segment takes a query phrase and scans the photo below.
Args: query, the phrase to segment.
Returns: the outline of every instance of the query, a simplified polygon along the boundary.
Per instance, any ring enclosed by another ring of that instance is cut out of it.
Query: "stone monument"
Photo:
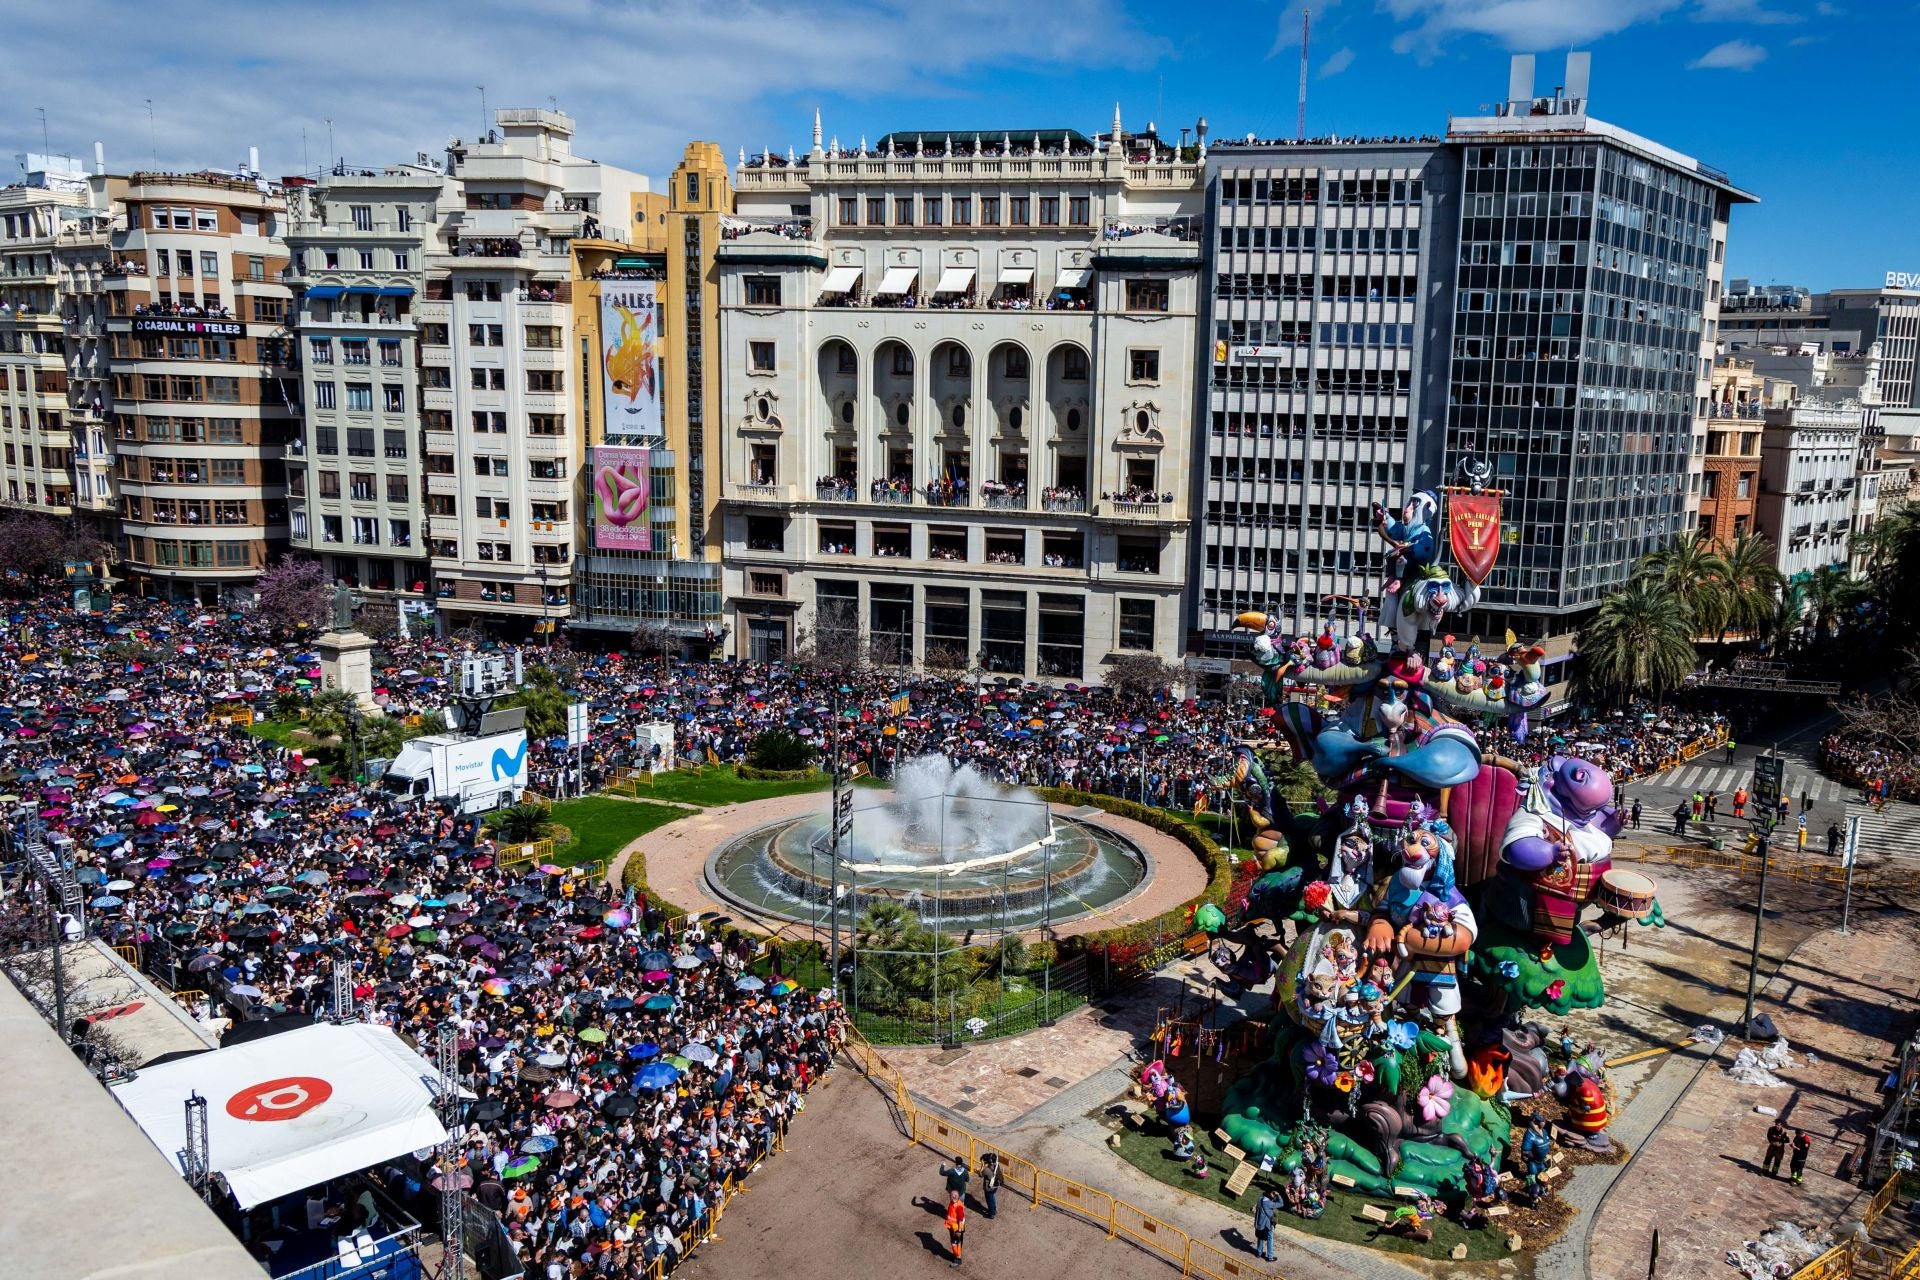
[[[317,639],[316,648],[320,658],[323,687],[342,689],[352,694],[364,711],[378,712],[372,693],[372,652],[374,640],[353,628],[353,597],[349,589],[341,583],[333,593],[331,628]]]

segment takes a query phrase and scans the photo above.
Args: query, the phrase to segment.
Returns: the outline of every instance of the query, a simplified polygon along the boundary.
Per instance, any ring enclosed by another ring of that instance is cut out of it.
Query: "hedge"
[[[645,859],[636,849],[628,858],[622,873],[623,884],[645,898],[650,908],[670,917],[683,917],[689,914],[684,908],[667,900],[647,885]]]
[[[759,781],[784,781],[809,780],[821,776],[820,770],[812,767],[798,770],[784,770],[762,769],[742,763],[735,766],[736,775],[740,780]]]
[[[1079,807],[1089,806],[1147,825],[1177,840],[1190,849],[1208,872],[1208,884],[1200,895],[1151,919],[1062,939],[1062,946],[1076,945],[1090,954],[1102,954],[1109,948],[1128,950],[1165,938],[1190,932],[1192,912],[1202,903],[1212,903],[1225,911],[1233,885],[1234,863],[1209,835],[1161,810],[1112,796],[1043,786],[1033,790],[1048,802]]]

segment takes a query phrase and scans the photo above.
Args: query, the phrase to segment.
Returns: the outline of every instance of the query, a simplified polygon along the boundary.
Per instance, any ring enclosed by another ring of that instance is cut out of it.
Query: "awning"
[[[664,258],[663,254],[660,259],[651,259],[639,257],[620,257],[615,259],[614,268],[620,270],[641,270],[648,269],[662,265]]]
[[[385,346],[399,346],[402,341],[398,338],[381,337],[377,339],[378,345]]]
[[[1031,268],[1017,267],[1004,269],[1000,275],[1000,283],[1004,285],[1030,285],[1035,271]]]
[[[1061,289],[1078,289],[1087,287],[1093,277],[1093,269],[1089,267],[1071,267],[1062,270],[1059,275],[1057,287]]]
[[[823,285],[823,293],[832,294],[843,294],[851,291],[858,282],[863,272],[861,267],[854,266],[841,266],[830,269]]]
[[[153,1143],[178,1169],[186,1141],[183,1103],[196,1091],[207,1099],[208,1146],[214,1171],[224,1176],[242,1210],[436,1144],[447,1136],[434,1112],[436,1068],[407,1047],[386,1027],[354,1023],[341,1025],[319,1024],[142,1069],[136,1078],[114,1086],[114,1093]]]
[[[415,290],[409,286],[388,286],[378,289],[379,297],[409,298],[415,295]]]
[[[912,292],[918,280],[918,269],[914,267],[892,267],[887,270],[880,286],[874,291],[879,295],[904,295]]]
[[[935,290],[935,294],[963,293],[971,288],[975,274],[974,269],[969,267],[950,267],[944,269]]]
[[[332,285],[310,286],[306,291],[306,295],[309,299],[318,300],[333,300],[339,298],[344,292],[343,287]]]
[[[344,290],[347,295],[360,295],[379,296],[383,293],[382,287],[368,284],[350,285]]]

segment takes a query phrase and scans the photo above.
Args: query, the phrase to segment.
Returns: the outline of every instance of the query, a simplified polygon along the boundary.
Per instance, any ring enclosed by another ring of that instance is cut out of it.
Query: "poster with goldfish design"
[[[601,319],[604,423],[607,438],[664,441],[664,423],[657,282],[651,281],[609,282],[602,286]]]

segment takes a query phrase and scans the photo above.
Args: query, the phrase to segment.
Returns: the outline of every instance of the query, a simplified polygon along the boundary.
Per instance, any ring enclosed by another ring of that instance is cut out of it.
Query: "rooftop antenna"
[[[490,117],[487,110],[486,89],[485,85],[476,85],[476,89],[479,94],[481,102],[483,119],[480,137],[484,138],[490,126]]]
[[[1302,26],[1296,130],[1296,139],[1304,141],[1306,135],[1306,113],[1309,65],[1310,9],[1303,7],[1301,16]]]
[[[159,168],[157,154],[157,128],[155,121],[153,102],[151,98],[146,98],[146,104],[149,116],[150,134],[150,147],[153,166],[157,172]]]
[[[45,154],[51,155],[50,138],[47,113],[44,107],[35,108],[41,119],[43,127],[43,150]]]

